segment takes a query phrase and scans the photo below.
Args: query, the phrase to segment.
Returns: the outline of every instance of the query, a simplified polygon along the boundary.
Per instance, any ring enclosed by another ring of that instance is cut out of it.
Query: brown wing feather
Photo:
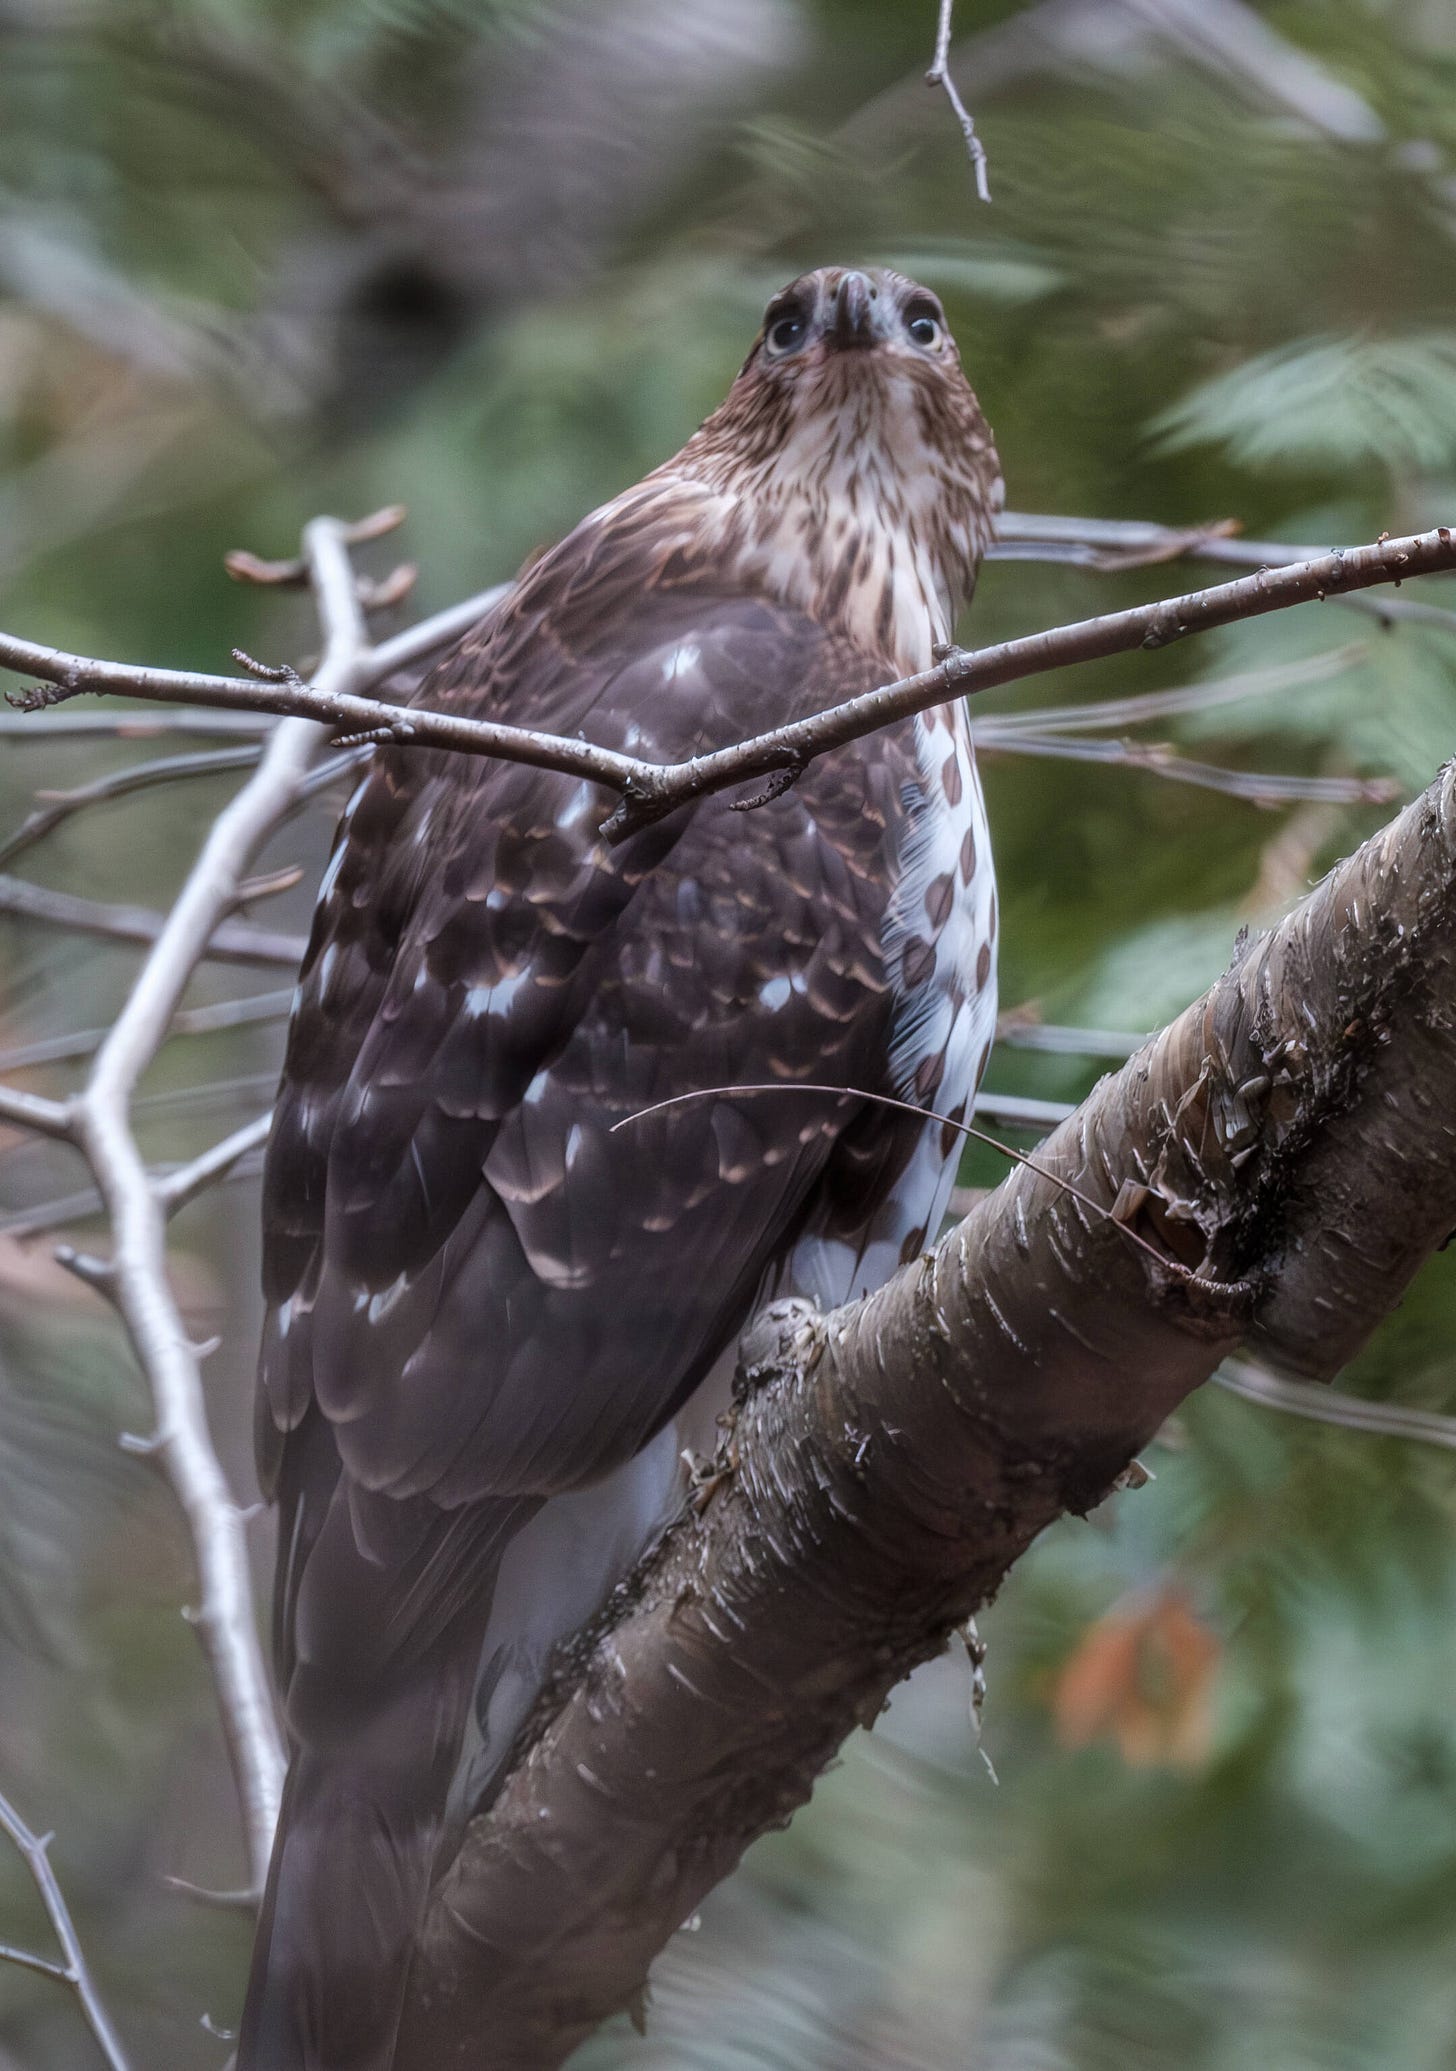
[[[677,1092],[777,1078],[881,1086],[890,1000],[878,940],[911,766],[908,741],[893,735],[820,764],[789,797],[745,817],[713,799],[609,850],[596,835],[610,798],[547,772],[451,757],[382,753],[346,816],[305,965],[265,1184],[267,1323],[262,1369],[262,1450],[269,1483],[297,1506],[308,1494],[284,1468],[289,1430],[321,1411],[333,1445],[302,1444],[314,1465],[335,1451],[349,1485],[354,1536],[366,1509],[405,1530],[399,1605],[374,1631],[386,1653],[435,1628],[419,1563],[452,1600],[468,1578],[428,1551],[430,1515],[491,1499],[539,1498],[584,1481],[637,1450],[708,1367],[795,1230],[847,1127],[867,1134],[863,1104],[814,1096],[694,1102],[611,1133],[613,1124]],[[807,620],[756,599],[625,583],[621,553],[555,556],[420,695],[672,759],[868,688],[883,667]],[[286,1658],[307,1596],[311,1532],[285,1515],[280,1637]],[[868,1117],[869,1135],[898,1146],[895,1124]]]

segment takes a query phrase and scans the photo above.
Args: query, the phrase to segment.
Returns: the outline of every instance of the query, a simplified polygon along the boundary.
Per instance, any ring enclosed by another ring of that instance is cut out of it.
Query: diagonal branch
[[[0,867],[7,864],[81,810],[163,783],[227,772],[256,763],[260,750],[253,745],[171,757],[107,773],[71,791],[38,791],[36,806],[12,836],[0,844]]]
[[[924,1258],[863,1303],[823,1316],[804,1303],[775,1304],[745,1335],[736,1419],[704,1491],[560,1668],[493,1810],[470,1821],[428,1908],[395,2071],[471,2064],[481,2034],[510,2071],[548,2071],[612,2010],[637,2001],[652,1957],[756,1835],[788,1818],[855,1723],[872,1724],[892,1686],[988,1599],[1045,1524],[1098,1503],[1180,1400],[1238,1346],[1305,1376],[1327,1377],[1346,1363],[1456,1221],[1456,1165],[1448,1116],[1456,1109],[1456,766],[1259,941],[1245,942],[1212,990],[1103,1083],[1043,1147]]]
[[[55,891],[14,877],[0,874],[0,913],[38,922],[47,927],[137,944],[154,945],[167,925],[166,917],[149,909],[97,901],[79,895]],[[198,959],[253,966],[273,966],[296,970],[304,950],[302,938],[220,917]]]
[[[0,634],[0,666],[45,678],[65,698],[84,690],[108,690],[169,703],[213,705],[309,718],[348,734],[496,756],[589,779],[620,795],[602,830],[613,843],[692,800],[774,773],[794,773],[824,753],[938,704],[1058,668],[1144,649],[1159,650],[1185,637],[1302,603],[1340,597],[1425,574],[1456,572],[1456,533],[1445,525],[1425,533],[1334,551],[1188,594],[1059,627],[976,651],[953,648],[931,668],[784,727],[682,763],[658,766],[584,742],[414,706],[404,711],[329,680],[265,682],[145,668],[77,657]],[[36,693],[38,708],[55,701],[53,693]]]
[[[92,1979],[69,1910],[48,1858],[50,1835],[36,1835],[4,1796],[0,1794],[0,1829],[11,1841],[25,1863],[63,1953],[61,1964],[14,1947],[0,1946],[0,1960],[35,1971],[67,1985],[75,1995],[88,2028],[111,2071],[129,2071],[125,2053]]]

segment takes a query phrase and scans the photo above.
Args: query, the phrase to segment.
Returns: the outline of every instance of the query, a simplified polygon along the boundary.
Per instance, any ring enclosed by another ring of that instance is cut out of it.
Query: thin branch
[[[998,1121],[1004,1125],[1045,1132],[1057,1126],[1075,1110],[1072,1103],[996,1093],[982,1088],[976,1095],[974,1111],[977,1116]]]
[[[1283,542],[1248,540],[1238,535],[1237,521],[1221,520],[1200,528],[1173,528],[1150,521],[1112,520],[1036,513],[1004,512],[998,522],[997,536],[987,551],[990,558],[1067,562],[1102,572],[1116,572],[1187,558],[1235,567],[1272,568],[1289,566],[1320,556],[1319,548]],[[1332,600],[1391,624],[1400,621],[1429,624],[1456,633],[1456,611],[1416,600],[1345,593]]]
[[[987,549],[987,558],[1017,561],[1027,560],[1069,564],[1106,572],[1124,572],[1196,556],[1210,542],[1236,536],[1241,528],[1238,520],[1227,518],[1192,527],[1165,526],[1153,521],[1086,519],[1074,516],[1006,511],[999,517],[995,536]]]
[[[1426,533],[1333,553],[1193,593],[1075,623],[975,651],[951,649],[935,667],[739,745],[655,772],[650,781],[635,776],[605,831],[615,838],[695,797],[813,758],[889,723],[947,701],[1060,667],[1142,649],[1158,650],[1188,636],[1301,603],[1419,574],[1456,571],[1456,532],[1444,526]]]
[[[997,1043],[1010,1047],[1061,1055],[1073,1055],[1123,1061],[1150,1038],[1146,1035],[1046,1023],[1018,1017],[1018,1009],[1003,1015],[997,1030]],[[978,1104],[987,1096],[977,1095]]]
[[[932,64],[925,76],[927,86],[943,88],[961,131],[972,165],[978,196],[985,204],[991,201],[986,152],[951,76],[949,62],[953,20],[954,0],[940,0],[937,36]]]
[[[1226,1390],[1267,1407],[1326,1424],[1425,1443],[1456,1451],[1456,1417],[1387,1402],[1376,1402],[1350,1395],[1337,1389],[1288,1379],[1242,1359],[1227,1359],[1214,1377]]]
[[[1137,768],[1172,781],[1218,792],[1263,807],[1302,802],[1349,804],[1392,803],[1402,788],[1392,779],[1321,777],[1238,771],[1181,757],[1169,744],[1096,740],[1016,729],[1003,734],[995,720],[981,723],[977,733],[977,746],[990,752]]]
[[[0,1830],[8,1836],[25,1863],[64,1956],[61,1964],[8,1947],[0,1949],[0,1959],[22,1965],[65,1983],[75,1995],[87,2025],[110,2071],[129,2071],[126,2055],[92,1979],[68,1908],[48,1858],[50,1835],[35,1835],[7,1799],[0,1794]]]
[[[271,731],[274,722],[266,713],[182,708],[146,713],[101,710],[95,712],[0,710],[0,736],[21,742],[73,737],[147,740],[174,734],[194,734],[204,738],[261,738]]]
[[[293,998],[291,988],[181,1010],[174,1016],[166,1037],[207,1034],[246,1025],[265,1024],[286,1018]],[[83,1059],[93,1055],[109,1033],[109,1028],[95,1028],[37,1040],[0,1053],[0,1073]]]
[[[74,1116],[69,1104],[49,1100],[17,1089],[0,1086],[0,1122],[7,1122],[28,1131],[56,1139],[69,1141],[74,1139]]]
[[[232,1136],[185,1165],[162,1165],[151,1170],[152,1182],[169,1219],[206,1187],[248,1180],[258,1176],[263,1166],[262,1145],[267,1135],[267,1116],[235,1133],[239,1137],[258,1128],[257,1138],[236,1147]],[[94,1185],[11,1214],[0,1215],[0,1236],[23,1240],[51,1233],[98,1216],[103,1206],[99,1192]],[[168,1190],[178,1175],[204,1167],[216,1155],[220,1161],[216,1170],[201,1170],[195,1184],[175,1199]]]
[[[572,739],[414,707],[405,712],[324,681],[250,681],[133,667],[69,655],[0,635],[0,664],[59,684],[62,697],[95,688],[149,698],[265,710],[312,719],[348,733],[374,734],[400,744],[430,745],[507,758],[585,778],[621,794],[602,831],[615,842],[692,800],[804,763],[886,725],[948,701],[1053,669],[1142,649],[1160,649],[1192,634],[1302,603],[1424,574],[1456,571],[1456,533],[1442,526],[1422,534],[1334,552],[1193,593],[1063,626],[975,651],[953,649],[926,671],[730,747],[677,764],[658,766]]]
[[[30,884],[26,880],[0,876],[0,912],[53,927],[133,943],[155,945],[168,924],[167,917],[145,908],[108,904]],[[303,938],[221,918],[200,955],[211,960],[234,964],[279,966],[296,970],[305,948]]]
[[[1000,736],[1022,731],[1067,733],[1125,727],[1192,712],[1203,712],[1230,704],[1267,697],[1293,688],[1330,681],[1368,656],[1366,644],[1357,642],[1291,663],[1149,693],[1085,703],[1021,709],[996,714],[992,721],[980,721],[977,730],[991,724]]]
[[[81,810],[164,783],[225,772],[255,764],[262,750],[257,746],[245,746],[166,758],[107,773],[69,792],[37,791],[38,804],[9,839],[0,844],[0,865],[5,865]]]
[[[153,1194],[167,1215],[172,1216],[215,1182],[227,1176],[238,1163],[266,1143],[272,1120],[271,1110],[234,1131],[227,1137],[184,1165],[178,1166],[154,1183]]]

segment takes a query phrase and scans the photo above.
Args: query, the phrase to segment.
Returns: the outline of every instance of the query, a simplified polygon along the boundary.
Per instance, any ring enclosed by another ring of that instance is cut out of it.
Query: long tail
[[[427,1897],[439,1830],[469,1693],[473,1651],[468,1659],[427,1672],[324,1747],[299,1747],[290,1768],[257,1938],[237,2054],[237,2071],[390,2071],[409,1955]]]

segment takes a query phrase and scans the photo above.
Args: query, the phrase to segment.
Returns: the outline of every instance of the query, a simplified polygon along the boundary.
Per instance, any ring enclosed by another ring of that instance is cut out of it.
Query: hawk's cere
[[[682,1499],[684,1445],[708,1448],[740,1327],[771,1293],[802,1292],[833,1305],[876,1286],[934,1235],[956,1169],[957,1132],[856,1097],[882,1091],[959,1122],[969,1110],[994,1030],[995,899],[982,801],[965,711],[958,702],[834,751],[777,800],[740,815],[712,796],[609,848],[597,832],[614,801],[602,788],[520,765],[383,747],[349,804],[322,888],[291,1032],[265,1184],[267,1318],[258,1398],[262,1477],[281,1509],[274,1643],[293,1756],[239,2052],[240,2071],[386,2071],[416,1922],[463,1819],[487,1803],[556,1644],[586,1620]],[[420,702],[588,739],[664,763],[720,747],[928,666],[968,596],[1003,492],[995,450],[935,297],[897,274],[824,268],[779,293],[730,395],[674,458],[581,523],[421,685]],[[611,1129],[652,1104],[697,1088],[718,1092]],[[800,1092],[732,1093],[765,1080]]]

